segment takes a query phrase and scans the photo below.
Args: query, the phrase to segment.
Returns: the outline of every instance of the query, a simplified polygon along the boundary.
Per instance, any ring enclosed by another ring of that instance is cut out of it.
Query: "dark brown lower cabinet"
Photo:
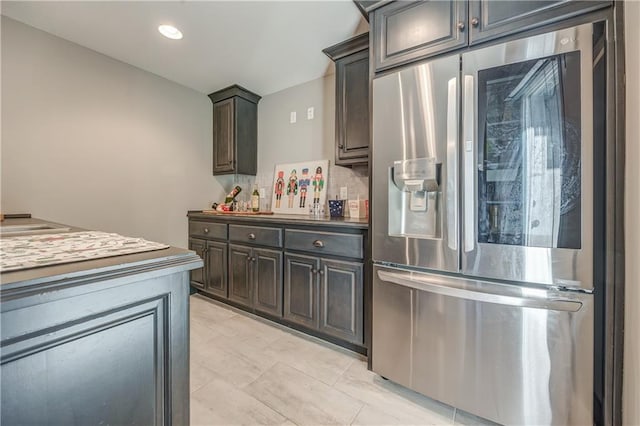
[[[229,244],[229,292],[228,299],[247,307],[252,307],[251,280],[250,266],[251,253],[252,249],[249,247]]]
[[[319,273],[320,277],[319,298],[319,330],[326,333],[354,343],[363,344],[363,263],[358,263],[323,259],[321,264]]]
[[[204,260],[204,266],[191,272],[190,284],[195,287],[206,292],[225,298],[227,297],[227,242],[208,241],[191,238],[189,241],[189,248]]]
[[[205,274],[206,264],[205,267],[192,270],[190,274],[190,285],[202,290],[204,290],[205,284]],[[206,262],[205,255],[206,245],[206,241],[195,239],[189,239],[189,249],[195,251],[198,256]]]
[[[204,290],[221,297],[227,297],[227,243],[211,241],[207,241],[206,246],[205,259],[205,269],[206,277]]]
[[[285,253],[284,308],[284,318],[290,321],[316,330],[352,343],[363,344],[363,264],[359,262],[340,261],[289,253]]]
[[[253,248],[253,277],[254,299],[254,309],[262,312],[281,317],[282,315],[282,298],[283,294],[282,285],[282,252],[273,250],[258,248]]]
[[[366,230],[323,225],[313,226],[284,223],[264,223],[238,219],[223,219],[202,214],[192,214],[189,221],[189,245],[204,261],[204,267],[191,272],[191,285],[201,293],[223,302],[365,354],[369,344],[369,329],[365,318],[369,313],[365,296],[369,295],[368,276],[364,267],[368,262],[365,250],[367,238]]]
[[[312,328],[318,329],[318,308],[317,271],[319,268],[319,260],[317,257],[285,253],[284,305],[284,318],[292,322]]]
[[[229,249],[229,300],[264,313],[280,317],[282,316],[282,252],[280,251],[230,244]]]

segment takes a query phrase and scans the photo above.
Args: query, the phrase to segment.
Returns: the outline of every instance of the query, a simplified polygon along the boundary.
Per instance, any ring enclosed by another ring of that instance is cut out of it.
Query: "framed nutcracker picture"
[[[327,197],[329,160],[318,160],[295,163],[276,165],[272,189],[272,211],[276,213],[309,215],[316,211],[323,214]]]

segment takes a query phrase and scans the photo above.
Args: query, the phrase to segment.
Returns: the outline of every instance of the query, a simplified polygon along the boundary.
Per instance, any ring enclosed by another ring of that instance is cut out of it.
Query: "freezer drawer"
[[[502,424],[573,425],[592,424],[593,372],[593,295],[496,284],[374,266],[372,363],[376,373],[437,400]]]

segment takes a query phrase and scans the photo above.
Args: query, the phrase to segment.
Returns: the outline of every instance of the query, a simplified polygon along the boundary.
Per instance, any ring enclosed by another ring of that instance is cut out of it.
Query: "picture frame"
[[[324,215],[327,196],[328,184],[329,160],[314,160],[301,162],[280,164],[275,166],[273,182],[271,189],[272,195],[272,209],[273,213],[306,215],[313,214]]]

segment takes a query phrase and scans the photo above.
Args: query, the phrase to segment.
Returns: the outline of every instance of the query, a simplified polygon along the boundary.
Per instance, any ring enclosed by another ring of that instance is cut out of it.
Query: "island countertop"
[[[82,261],[45,266],[21,270],[4,272],[0,273],[1,295],[6,296],[8,291],[26,286],[59,285],[73,281],[92,279],[100,279],[124,273],[133,273],[145,271],[157,268],[173,267],[186,270],[201,267],[203,262],[194,252],[184,249],[171,247],[164,249],[132,254],[128,254]],[[20,225],[55,224],[69,229],[55,233],[87,231],[85,229],[56,223],[35,218],[7,218],[1,223],[0,227]],[[0,245],[5,237],[0,236]]]

